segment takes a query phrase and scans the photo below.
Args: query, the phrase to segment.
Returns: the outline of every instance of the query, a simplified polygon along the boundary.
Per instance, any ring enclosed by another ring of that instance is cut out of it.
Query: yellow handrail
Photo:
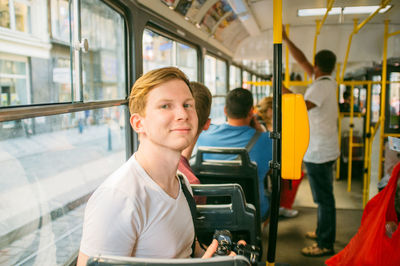
[[[290,79],[289,62],[289,50],[288,45],[286,45],[285,50],[285,63],[286,61],[285,72],[285,86],[289,87],[289,85],[286,85],[287,84],[289,84]],[[285,26],[285,30],[288,37],[289,37],[289,24],[286,24]]]
[[[349,142],[348,161],[348,184],[347,188],[348,192],[351,192],[352,172],[352,160],[353,140],[353,131],[354,123],[353,125],[354,103],[354,99],[353,95],[354,85],[351,85],[350,96],[350,123],[349,138]]]
[[[380,130],[381,134],[380,139],[379,159],[378,176],[378,180],[381,180],[382,176],[382,163],[383,157],[384,143],[385,135],[384,137],[385,119],[385,108],[386,94],[387,66],[387,50],[388,36],[388,32],[389,20],[385,20],[384,37],[383,51],[382,72],[382,76],[381,81],[382,79],[381,92],[381,108],[380,112],[381,112],[380,118],[381,126]]]
[[[340,83],[339,85],[340,79],[340,63],[337,63],[336,73],[337,91],[337,104],[338,102],[339,103]],[[338,144],[340,148],[341,146],[341,119],[339,116],[338,123]],[[339,179],[340,177],[340,156],[339,156],[336,162],[336,179]],[[339,104],[338,105],[338,112],[340,115],[340,111]]]
[[[341,80],[342,79],[343,81],[347,63],[348,57],[350,49],[352,38],[355,34],[357,34],[359,30],[377,14],[378,14],[380,10],[386,7],[386,5],[391,1],[389,0],[382,0],[381,3],[380,7],[374,12],[371,14],[363,21],[358,25],[357,26],[358,20],[356,19],[354,19],[354,27],[353,31],[350,35],[345,57],[343,65],[342,74]]]
[[[371,82],[369,83],[368,84],[367,91],[367,95],[369,95],[367,98],[367,106],[366,123],[365,127],[366,129],[365,135],[368,136],[365,138],[364,159],[364,165],[363,184],[363,208],[364,208],[368,200],[369,196],[369,183],[370,163],[370,143],[372,143],[371,134],[370,120],[370,116],[371,96],[370,98],[371,92],[372,82]]]
[[[313,56],[313,66],[315,63],[315,58],[317,43],[318,36],[320,33],[320,31],[327,17],[329,12],[331,11],[334,1],[335,0],[327,0],[327,9],[322,20],[316,20],[316,32],[314,38]]]

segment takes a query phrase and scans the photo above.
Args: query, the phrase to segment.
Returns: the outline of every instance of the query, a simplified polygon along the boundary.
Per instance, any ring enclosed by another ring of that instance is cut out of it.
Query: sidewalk
[[[19,241],[18,247],[22,245],[20,241],[37,230],[41,231],[56,220],[69,215],[65,213],[57,213],[66,209],[71,210],[69,204],[89,194],[112,172],[125,162],[125,139],[122,130],[118,127],[109,129],[107,125],[86,127],[81,135],[77,128],[20,138],[11,139],[0,142],[0,194],[0,255],[9,254],[8,250]]]

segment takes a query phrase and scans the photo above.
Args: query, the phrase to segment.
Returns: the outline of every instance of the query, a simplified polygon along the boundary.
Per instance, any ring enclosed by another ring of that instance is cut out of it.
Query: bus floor
[[[292,266],[300,266],[307,265],[311,266],[318,265],[325,265],[324,263],[330,256],[316,257],[306,257],[302,255],[300,251],[304,247],[312,245],[315,241],[305,238],[306,232],[315,230],[317,219],[317,205],[313,202],[310,188],[306,175],[300,185],[293,208],[299,210],[299,216],[292,218],[279,218],[275,263],[287,263]],[[347,180],[335,180],[334,185],[334,189],[336,204],[336,241],[334,245],[335,254],[341,251],[349,242],[359,228],[363,211],[362,206],[362,180],[355,178],[352,182],[352,188],[351,192],[347,192]],[[265,250],[263,257],[264,261],[266,260],[268,241],[268,237],[269,227],[265,227],[263,234],[263,238]]]

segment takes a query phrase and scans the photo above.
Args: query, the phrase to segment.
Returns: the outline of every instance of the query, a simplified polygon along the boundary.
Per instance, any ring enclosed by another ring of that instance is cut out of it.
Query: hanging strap
[[[245,148],[247,152],[248,154],[252,148],[255,144],[260,136],[261,136],[261,132],[257,131],[256,130],[254,134],[245,147]],[[239,160],[240,159],[240,155],[238,155],[235,159],[235,160]]]
[[[183,175],[178,174],[178,177],[180,181],[181,187],[182,190],[189,206],[192,218],[194,230],[194,239],[192,245],[192,252],[191,257],[194,257],[195,248],[196,236],[196,228],[195,224],[197,217],[198,217],[197,212],[196,204],[192,195],[189,191],[182,176]]]
[[[255,144],[260,136],[261,136],[261,132],[257,131],[256,131],[245,147],[246,151],[249,153],[252,148]]]

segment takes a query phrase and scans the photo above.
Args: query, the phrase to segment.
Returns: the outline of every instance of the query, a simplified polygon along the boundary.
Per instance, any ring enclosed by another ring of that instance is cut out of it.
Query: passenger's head
[[[198,118],[198,133],[200,133],[203,129],[206,124],[209,120],[210,111],[211,109],[212,97],[211,93],[208,88],[204,85],[200,83],[196,82],[190,82],[190,86],[192,90],[193,96],[195,100],[195,105]]]
[[[268,125],[272,123],[272,118],[273,112],[272,114],[273,108],[273,97],[264,97],[257,105],[258,114],[267,125]]]
[[[247,118],[249,116],[249,112],[252,110],[253,104],[253,98],[252,93],[248,90],[241,88],[236,88],[228,93],[227,97],[226,95],[225,111],[228,118],[239,119]]]
[[[132,88],[129,98],[129,109],[132,116],[133,113],[137,113],[144,116],[145,114],[145,109],[147,101],[147,97],[150,91],[155,87],[161,84],[171,80],[176,79],[184,81],[188,86],[191,92],[192,92],[190,87],[188,78],[186,76],[182,71],[175,67],[166,67],[149,71],[138,79],[137,79]]]
[[[336,56],[332,51],[328,50],[320,50],[315,56],[315,66],[318,67],[321,72],[325,74],[332,74],[333,71],[335,67],[336,61]]]
[[[350,93],[348,91],[344,91],[343,96],[343,98],[345,101],[350,99]]]
[[[198,121],[195,106],[195,101],[186,76],[178,68],[170,67],[150,71],[137,80],[133,86],[129,104],[131,113],[130,122],[133,129],[139,135],[140,143],[138,151],[142,149],[158,146],[159,148],[172,150],[180,152],[192,144],[198,131]]]

